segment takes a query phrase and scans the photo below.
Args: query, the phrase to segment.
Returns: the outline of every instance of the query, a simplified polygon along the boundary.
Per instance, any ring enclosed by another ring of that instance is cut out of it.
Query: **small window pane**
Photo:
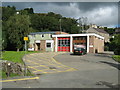
[[[47,47],[51,47],[51,43],[47,43]]]

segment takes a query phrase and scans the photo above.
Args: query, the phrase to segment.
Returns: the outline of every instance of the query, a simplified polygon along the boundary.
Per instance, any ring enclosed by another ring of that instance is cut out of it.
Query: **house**
[[[109,37],[110,39],[109,35],[110,34],[105,31],[104,30],[104,29],[97,28],[93,27],[90,27],[87,31],[86,29],[86,33],[95,33],[104,37],[105,39],[104,38],[105,42],[109,42]]]
[[[116,28],[115,31],[116,34],[120,34],[120,28]]]
[[[56,31],[52,32],[37,32],[31,33],[28,35],[29,39],[30,43],[29,41],[29,46],[28,50],[31,51],[40,51],[38,50],[43,51],[54,51],[54,41],[52,37],[52,35],[61,34],[68,34],[68,33]]]
[[[29,47],[34,49],[36,51],[40,50],[43,51],[48,51],[63,52],[73,52],[74,48],[76,45],[83,46],[84,46],[84,47],[87,51],[87,53],[98,53],[96,52],[100,53],[104,52],[104,37],[100,35],[93,33],[77,34],[68,34],[64,32],[35,32],[37,33],[32,33],[29,35],[28,36],[30,41],[29,46]]]

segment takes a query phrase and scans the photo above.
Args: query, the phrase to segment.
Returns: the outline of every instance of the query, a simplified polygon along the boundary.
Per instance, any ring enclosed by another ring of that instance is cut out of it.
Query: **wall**
[[[90,37],[89,41],[90,39],[89,46],[89,52],[92,53],[103,53],[104,51],[104,40],[101,39],[95,36],[90,36]],[[92,48],[92,46],[93,46],[93,47]]]
[[[44,34],[44,37],[42,37],[42,34],[37,34],[35,35],[28,35],[30,42],[29,41],[30,46],[34,46],[32,44],[36,43],[35,42],[35,40],[52,40],[51,35],[52,34]]]
[[[42,51],[46,51],[46,41],[45,40],[41,40],[40,45],[40,50]]]
[[[89,39],[89,53],[94,53],[94,37],[96,36],[90,36]]]
[[[53,41],[54,39],[54,44],[53,49],[54,47],[54,51],[55,53],[55,48],[56,42],[56,38],[54,36]]]

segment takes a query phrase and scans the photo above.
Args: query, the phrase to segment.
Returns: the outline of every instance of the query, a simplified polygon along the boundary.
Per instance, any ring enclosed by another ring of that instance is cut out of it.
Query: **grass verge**
[[[12,62],[24,64],[23,59],[22,61],[22,57],[25,55],[25,51],[18,51],[20,52],[12,51],[6,51],[2,53],[3,54],[2,59],[3,60],[5,60],[12,61]],[[6,73],[5,72],[0,70],[0,75],[2,75],[1,79],[2,78],[7,78]],[[40,51],[27,51],[26,54],[36,53],[40,53]],[[28,69],[27,74],[27,76],[34,76]],[[20,75],[14,74],[12,73],[10,76],[11,77],[18,76]]]
[[[113,55],[113,59],[118,62],[120,63],[120,55]]]

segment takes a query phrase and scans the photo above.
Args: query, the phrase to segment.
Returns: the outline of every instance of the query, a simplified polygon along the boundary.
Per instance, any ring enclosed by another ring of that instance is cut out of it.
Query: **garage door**
[[[65,51],[70,52],[70,38],[64,38],[66,37],[62,38],[58,38],[58,51]]]

